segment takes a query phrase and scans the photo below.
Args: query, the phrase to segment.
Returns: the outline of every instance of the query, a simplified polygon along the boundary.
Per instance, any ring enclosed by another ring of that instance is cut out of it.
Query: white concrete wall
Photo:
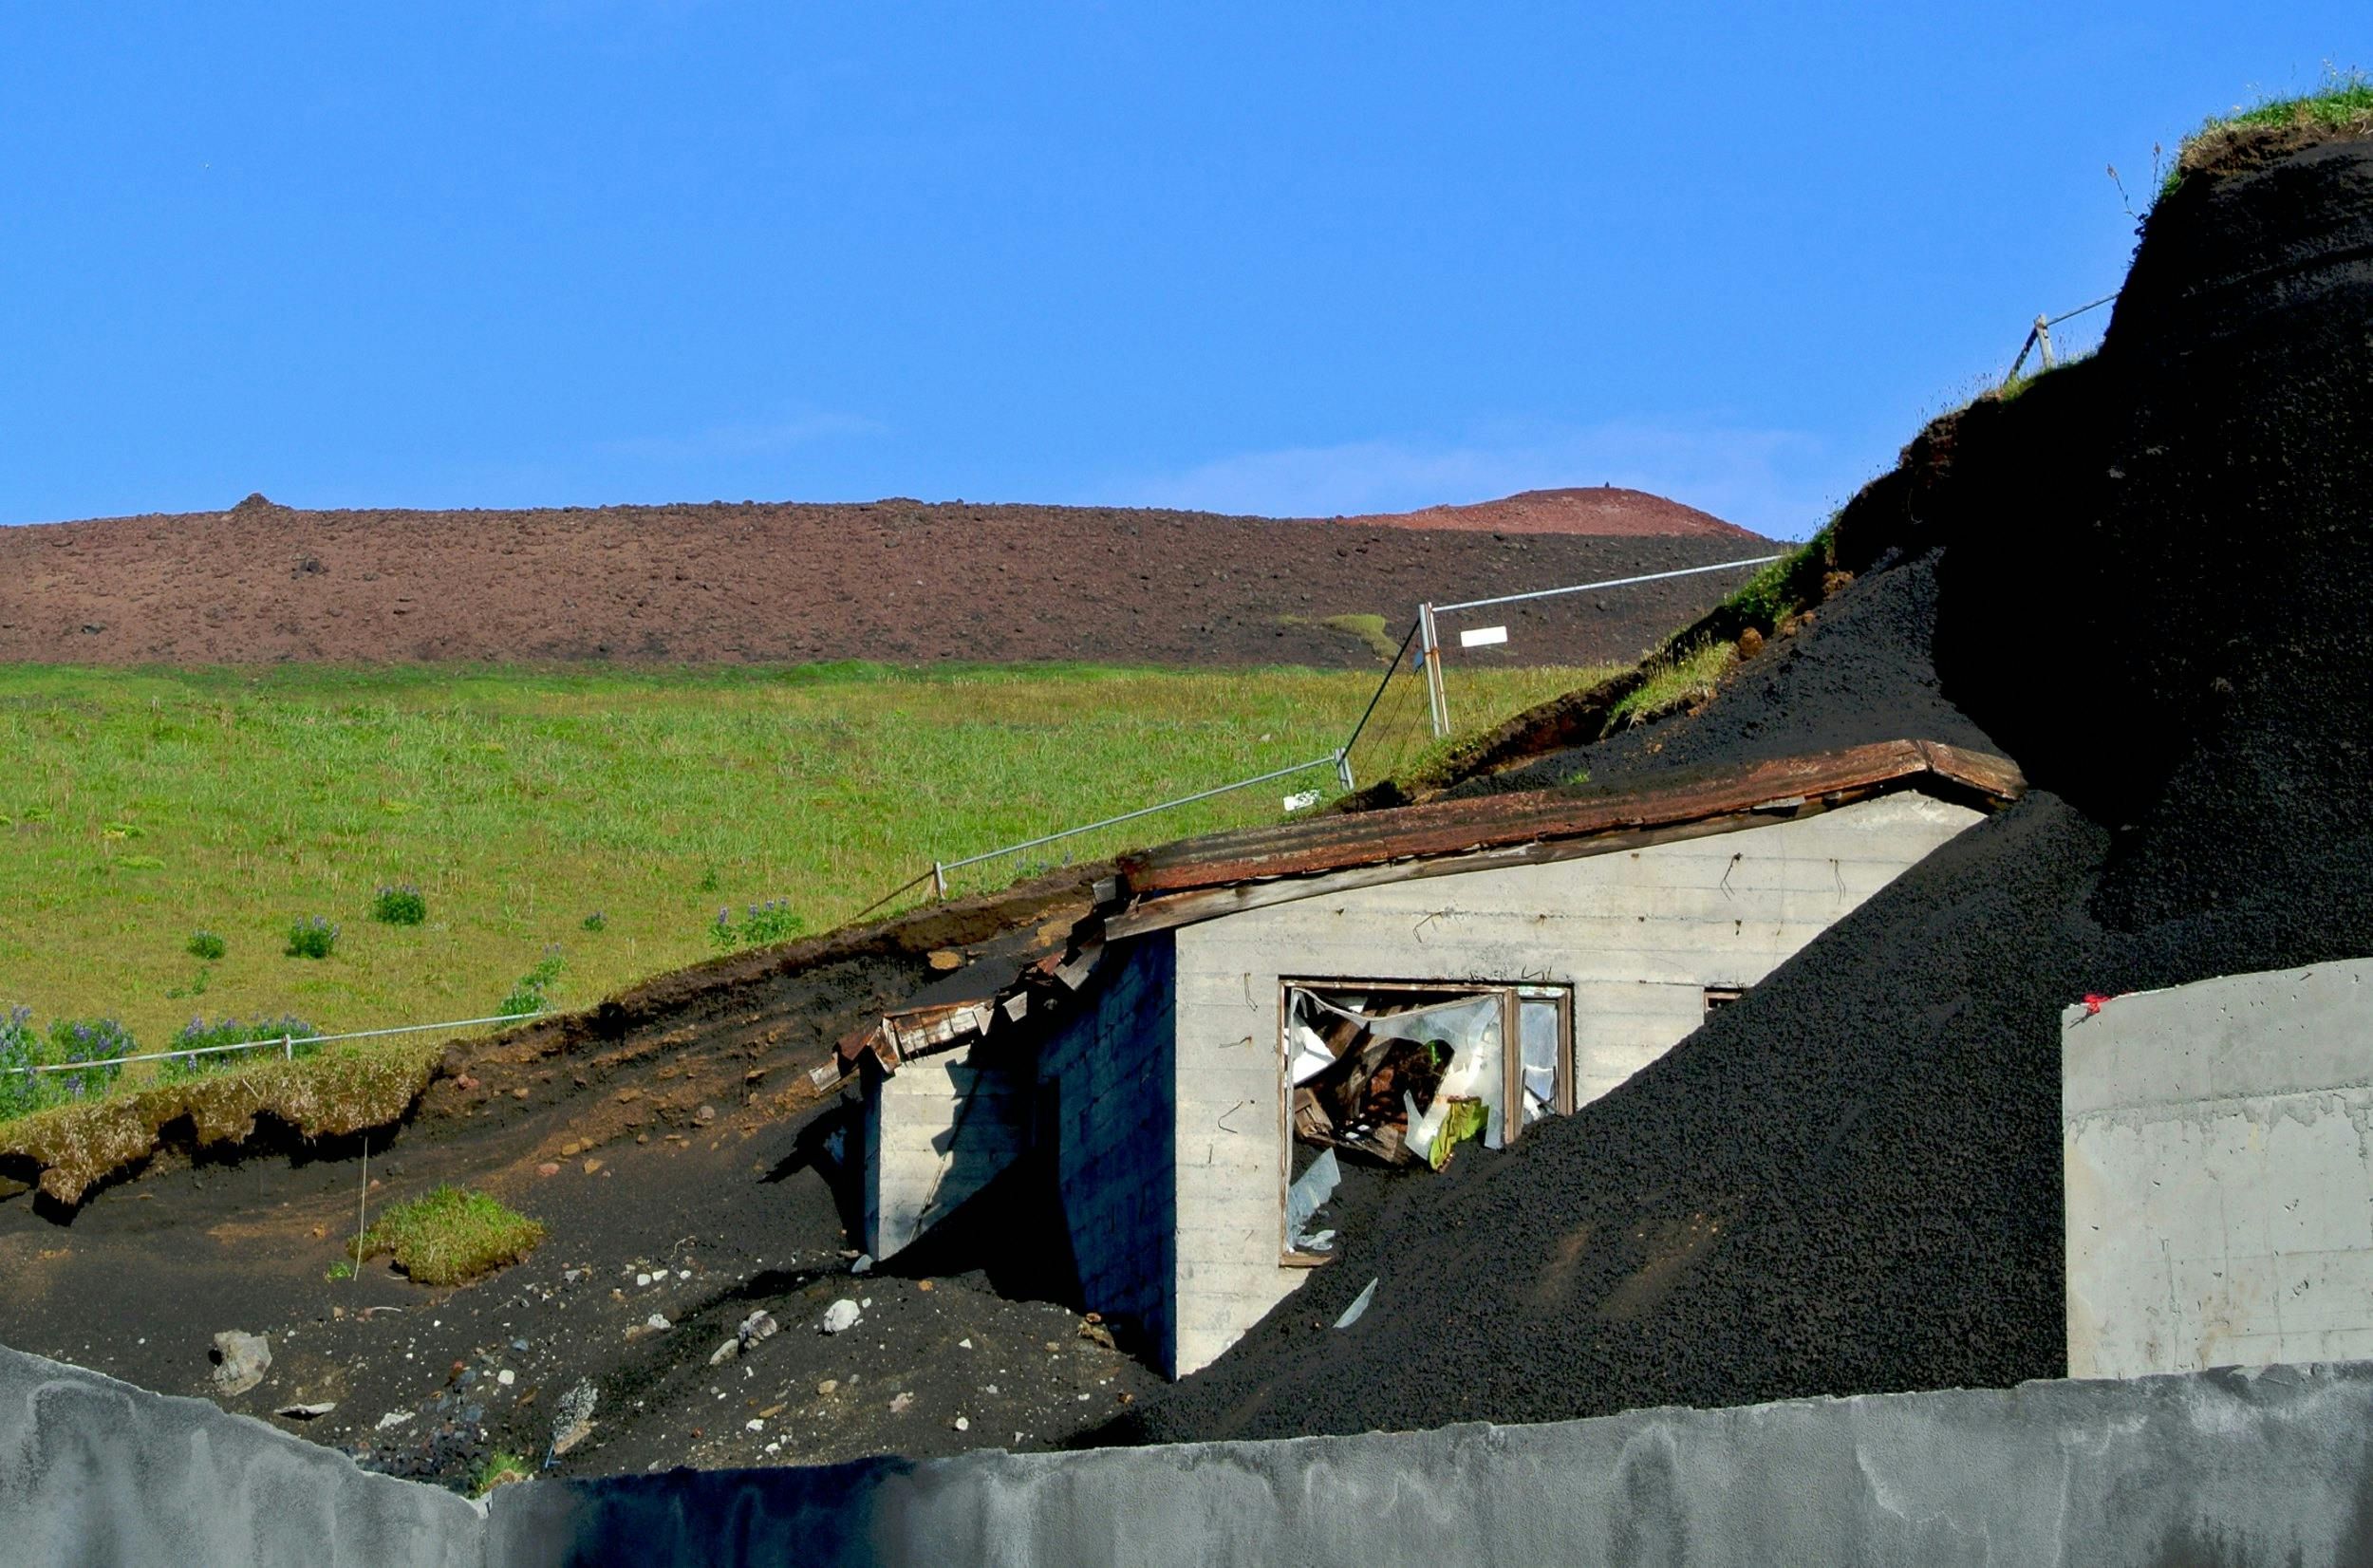
[[[1699,1027],[1707,985],[1751,985],[1896,876],[1979,818],[1977,812],[1906,791],[1811,817],[1636,850],[1389,884],[1252,910],[1177,930],[1178,1372],[1205,1366],[1299,1283],[1304,1271],[1279,1267],[1284,1179],[1280,979],[1536,980],[1573,985],[1578,1099],[1599,1097]]]
[[[2373,960],[2222,979],[2109,999],[2096,1015],[2078,1005],[2063,1016],[2063,1079],[2068,1359],[2072,1377],[2119,1377],[2240,1364],[2373,1358]]]
[[[897,1074],[877,1079],[869,1093],[868,1248],[879,1259],[896,1254],[1010,1165],[1025,1146],[1030,1111],[1027,1082],[1018,1083],[1013,1073],[974,1067],[959,1052],[905,1061]]]

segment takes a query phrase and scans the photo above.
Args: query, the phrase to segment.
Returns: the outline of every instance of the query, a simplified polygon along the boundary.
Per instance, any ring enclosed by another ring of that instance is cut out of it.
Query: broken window
[[[1732,1005],[1742,999],[1745,994],[1746,987],[1731,985],[1710,985],[1705,987],[1703,993],[1705,1013],[1710,1016],[1712,1012]]]
[[[1541,1117],[1573,1109],[1570,990],[1542,985],[1356,984],[1337,981],[1321,984],[1289,982],[1285,989],[1285,1073],[1290,1093],[1292,1142],[1300,1148],[1288,1167],[1306,1215],[1317,1207],[1300,1181],[1311,1172],[1317,1149],[1337,1150],[1392,1166],[1422,1164],[1439,1170],[1469,1138],[1499,1148]],[[1298,1233],[1288,1230],[1288,1251],[1299,1251]],[[1317,1179],[1331,1189],[1332,1167]]]

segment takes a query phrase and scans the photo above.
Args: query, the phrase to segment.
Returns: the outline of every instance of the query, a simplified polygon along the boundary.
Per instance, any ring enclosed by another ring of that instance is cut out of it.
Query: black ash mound
[[[2373,706],[2362,690],[2373,555],[2373,145],[2343,141],[2193,176],[2155,213],[2101,355],[1934,425],[1840,520],[1840,551],[1862,575],[1783,657],[1752,665],[1708,710],[1559,758],[1601,777],[1909,734],[2007,751],[2036,790],[1915,868],[1672,1053],[1601,1101],[1438,1182],[1409,1182],[1347,1235],[1348,1250],[1218,1363],[1110,1435],[1145,1441],[1567,1418],[1641,1406],[2012,1382],[2063,1370],[2058,1009],[2081,997],[2373,952]],[[1327,1328],[1372,1278],[1375,1301],[1352,1330]]]

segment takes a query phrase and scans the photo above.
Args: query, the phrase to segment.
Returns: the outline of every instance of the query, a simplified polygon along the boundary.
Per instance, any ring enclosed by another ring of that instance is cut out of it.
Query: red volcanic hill
[[[1759,535],[1696,509],[1647,493],[1617,486],[1527,491],[1501,499],[1464,505],[1441,505],[1408,513],[1347,517],[1342,521],[1370,525],[1439,530],[1471,530],[1504,533],[1592,535],[1620,537],[1674,536],[1718,537],[1751,544],[1767,542]]]
[[[0,528],[0,661],[110,664],[596,660],[684,663],[1093,661],[1183,665],[1366,664],[1375,653],[1343,618],[1377,616],[1397,629],[1424,600],[1446,602],[1700,566],[1770,552],[1769,543],[1680,505],[1627,491],[1545,492],[1388,519],[1275,519],[1165,511],[892,500],[857,504],[725,503],[515,511],[306,511],[253,496],[228,511]],[[1554,635],[1528,639],[1520,657],[1542,663],[1626,659],[1717,601],[1743,574],[1716,572],[1570,600]]]

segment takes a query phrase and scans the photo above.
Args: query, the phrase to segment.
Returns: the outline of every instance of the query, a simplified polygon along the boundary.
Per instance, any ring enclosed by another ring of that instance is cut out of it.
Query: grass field
[[[1299,670],[1189,672],[1094,668],[331,669],[131,671],[10,666],[0,670],[0,1001],[32,1007],[37,1029],[60,1018],[115,1017],[154,1050],[195,1016],[296,1016],[328,1031],[488,1015],[558,948],[559,973],[540,989],[555,1006],[582,1006],[634,980],[712,955],[719,907],[746,925],[748,905],[775,899],[811,932],[831,927],[926,866],[1333,751],[1371,697],[1374,674]],[[964,873],[958,891],[997,886],[1042,864],[1280,815],[1283,792],[1334,783],[1317,772]],[[1459,671],[1458,717],[1479,726],[1587,681],[1596,671]],[[417,887],[426,907],[417,925],[371,918],[382,887]],[[317,918],[339,927],[327,958],[288,957],[293,922]],[[200,930],[219,939],[219,959],[190,951]]]

